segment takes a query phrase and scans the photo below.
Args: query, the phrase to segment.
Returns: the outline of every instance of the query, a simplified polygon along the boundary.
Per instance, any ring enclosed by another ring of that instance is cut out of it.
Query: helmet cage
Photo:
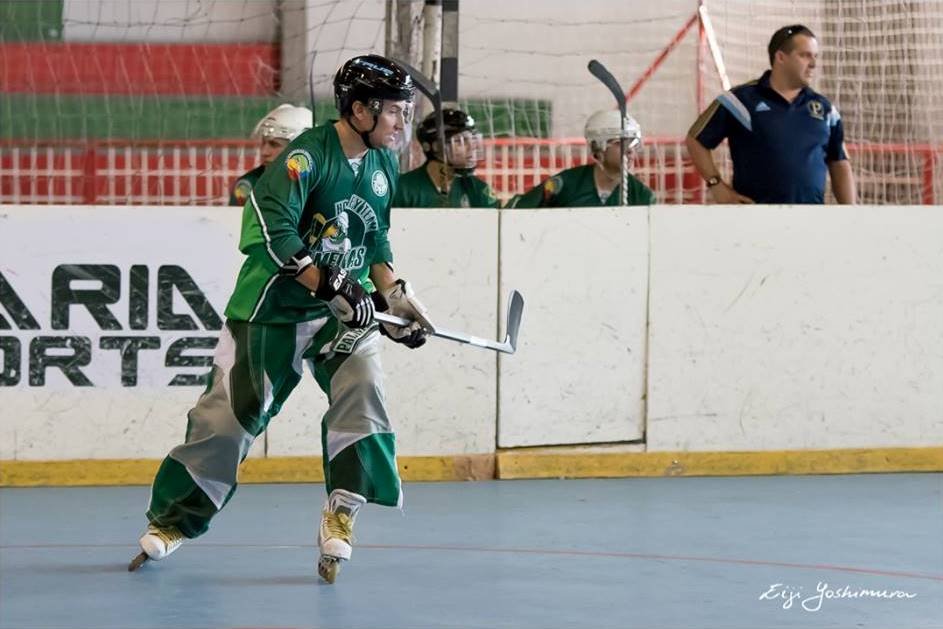
[[[437,117],[434,111],[422,121],[417,132],[417,139],[427,159],[447,163],[457,174],[470,174],[484,157],[483,135],[477,131],[474,118],[459,109],[447,108],[442,110],[442,118],[444,125],[443,134],[445,141],[445,150],[441,148]]]

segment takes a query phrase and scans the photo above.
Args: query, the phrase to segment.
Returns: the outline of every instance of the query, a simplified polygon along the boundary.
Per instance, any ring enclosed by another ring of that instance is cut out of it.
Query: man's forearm
[[[294,278],[312,292],[316,291],[319,285],[320,279],[320,271],[316,266],[310,265]]]
[[[855,204],[857,200],[856,189],[853,173],[848,159],[829,163],[828,168],[832,184],[832,189],[836,199],[839,204]]]
[[[371,265],[370,278],[378,288],[383,289],[387,288],[395,283],[396,278],[391,268],[385,263]],[[319,285],[321,272],[319,268],[311,264],[294,279],[311,291],[316,291]]]
[[[393,285],[396,281],[396,277],[390,265],[386,263],[372,264],[370,270],[370,278],[378,290],[384,290]]]
[[[720,175],[719,171],[714,162],[711,151],[705,147],[696,139],[691,136],[686,136],[686,145],[693,164],[696,169],[705,180]]]

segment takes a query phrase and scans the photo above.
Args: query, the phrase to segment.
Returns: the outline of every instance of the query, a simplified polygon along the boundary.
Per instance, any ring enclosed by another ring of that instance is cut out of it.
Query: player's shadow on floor
[[[127,564],[120,564],[110,563],[108,564],[46,564],[33,566],[28,569],[29,572],[37,574],[51,573],[56,574],[62,574],[81,575],[86,574],[93,575],[98,575],[112,573],[127,573]]]

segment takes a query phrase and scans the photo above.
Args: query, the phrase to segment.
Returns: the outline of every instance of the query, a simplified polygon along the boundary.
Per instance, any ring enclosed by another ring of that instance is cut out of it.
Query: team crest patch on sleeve
[[[389,189],[389,185],[386,177],[382,171],[374,171],[372,178],[372,188],[377,197],[382,197],[386,195]]]
[[[546,181],[543,186],[543,190],[544,198],[547,199],[554,197],[563,189],[563,179],[559,176],[553,176]]]
[[[241,179],[236,183],[233,194],[235,198],[240,204],[244,204],[248,198],[252,188],[252,184],[246,179]]]
[[[305,149],[295,149],[289,153],[286,159],[286,166],[289,178],[295,181],[297,181],[311,173],[313,169],[313,161],[310,154]]]

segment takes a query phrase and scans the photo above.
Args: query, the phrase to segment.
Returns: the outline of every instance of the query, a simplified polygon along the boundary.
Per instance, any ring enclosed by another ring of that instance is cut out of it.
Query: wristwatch
[[[720,177],[716,175],[706,179],[706,184],[708,188],[712,187],[718,184],[722,181]]]

